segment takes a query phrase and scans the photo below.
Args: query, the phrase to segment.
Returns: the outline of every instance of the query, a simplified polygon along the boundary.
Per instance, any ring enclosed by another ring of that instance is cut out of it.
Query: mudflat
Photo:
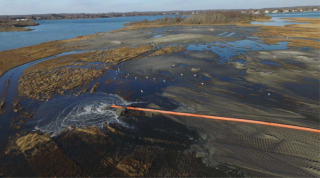
[[[0,52],[1,74],[0,83],[6,86],[1,92],[1,105],[2,129],[7,136],[4,140],[0,162],[2,176],[211,176],[302,176],[307,177],[320,175],[319,150],[320,141],[318,133],[245,123],[221,121],[134,111],[110,109],[107,104],[114,104],[174,111],[271,122],[319,129],[319,40],[319,30],[314,26],[318,21],[304,18],[291,20],[311,23],[306,25],[293,25],[282,27],[259,26],[242,23],[223,25],[177,25],[147,26],[103,33],[67,40],[51,42],[14,50]]]

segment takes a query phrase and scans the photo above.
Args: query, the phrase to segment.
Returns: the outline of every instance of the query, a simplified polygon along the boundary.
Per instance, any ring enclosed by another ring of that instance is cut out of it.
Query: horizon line
[[[117,13],[134,13],[141,12],[139,13],[152,12],[166,12],[179,11],[183,12],[196,11],[205,11],[222,10],[251,10],[267,9],[282,8],[286,8],[303,7],[310,7],[315,6],[320,7],[320,5],[306,5],[302,6],[291,6],[273,7],[258,8],[240,9],[213,9],[195,10],[172,10],[154,11],[136,11],[118,12],[108,12],[90,13],[85,13],[81,12],[75,13],[53,13],[53,12],[42,14],[41,13],[37,14],[38,13],[32,14],[20,14],[22,17],[24,15],[41,15],[58,14],[100,14]],[[19,14],[18,14],[14,15],[0,15],[1,16],[18,16]]]

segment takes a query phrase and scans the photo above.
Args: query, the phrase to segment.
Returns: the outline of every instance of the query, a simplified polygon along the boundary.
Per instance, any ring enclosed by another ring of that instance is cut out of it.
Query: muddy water
[[[127,106],[133,103],[124,100],[120,97],[116,95],[112,95],[103,93],[95,93],[93,94],[85,94],[78,97],[64,98],[59,99],[42,103],[37,110],[35,116],[31,121],[27,123],[27,126],[46,133],[52,134],[53,137],[65,130],[69,127],[78,127],[82,128],[85,126],[97,126],[102,130],[104,122],[108,124],[113,123],[119,124],[124,126],[128,126],[118,119],[115,109],[105,108],[111,105]]]

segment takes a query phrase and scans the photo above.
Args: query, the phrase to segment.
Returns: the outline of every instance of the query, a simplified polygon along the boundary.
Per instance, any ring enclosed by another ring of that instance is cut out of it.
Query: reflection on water
[[[304,12],[286,13],[269,14],[265,14],[273,17],[271,20],[275,22],[262,22],[254,21],[250,23],[253,24],[264,25],[271,26],[282,26],[294,24],[304,24],[306,23],[291,22],[286,19],[281,19],[284,18],[294,18],[298,17],[313,18],[320,18],[320,12],[318,11],[314,11],[310,12]]]
[[[222,63],[229,62],[231,57],[232,57],[236,56],[240,54],[244,54],[249,51],[273,50],[287,49],[287,43],[289,42],[278,42],[278,44],[274,45],[272,43],[272,45],[260,43],[262,41],[256,40],[242,40],[238,41],[235,41],[223,43],[219,42],[210,43],[202,44],[192,44],[188,45],[187,50],[205,51],[209,50],[219,55],[220,57],[220,63]]]
[[[310,11],[308,12],[300,12],[288,13],[284,13],[268,14],[265,15],[271,15],[273,17],[280,17],[284,18],[288,17],[286,18],[295,17],[293,18],[298,17],[314,18],[320,18],[320,11]]]
[[[152,37],[159,38],[164,36],[161,34],[159,35],[155,35]]]
[[[291,22],[286,19],[282,19],[282,17],[272,17],[272,19],[270,19],[274,22],[268,22],[254,21],[250,23],[253,24],[264,25],[269,26],[282,26],[294,24],[306,24],[308,23],[295,22]]]
[[[123,17],[111,18],[89,19],[83,19],[61,20],[44,20],[36,21],[41,25],[37,26],[27,27],[34,30],[33,31],[15,32],[0,32],[0,42],[1,40],[0,51],[1,51],[19,48],[33,45],[49,41],[51,41],[74,38],[78,36],[88,35],[100,32],[105,32],[120,29],[123,27],[123,24],[131,22],[141,21],[145,19],[150,20],[155,20],[159,18],[163,18],[165,16],[139,16],[135,17]]]

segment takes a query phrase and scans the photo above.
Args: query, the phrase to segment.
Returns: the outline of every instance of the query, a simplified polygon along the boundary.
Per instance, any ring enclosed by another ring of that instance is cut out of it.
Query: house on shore
[[[28,19],[24,18],[17,18],[14,20],[19,21],[28,21]]]
[[[260,14],[260,11],[256,11],[254,12],[252,13],[254,14]]]
[[[270,12],[267,10],[263,12],[266,13],[266,14]]]
[[[273,13],[278,13],[279,11],[278,10],[274,10],[274,11],[271,12]]]

